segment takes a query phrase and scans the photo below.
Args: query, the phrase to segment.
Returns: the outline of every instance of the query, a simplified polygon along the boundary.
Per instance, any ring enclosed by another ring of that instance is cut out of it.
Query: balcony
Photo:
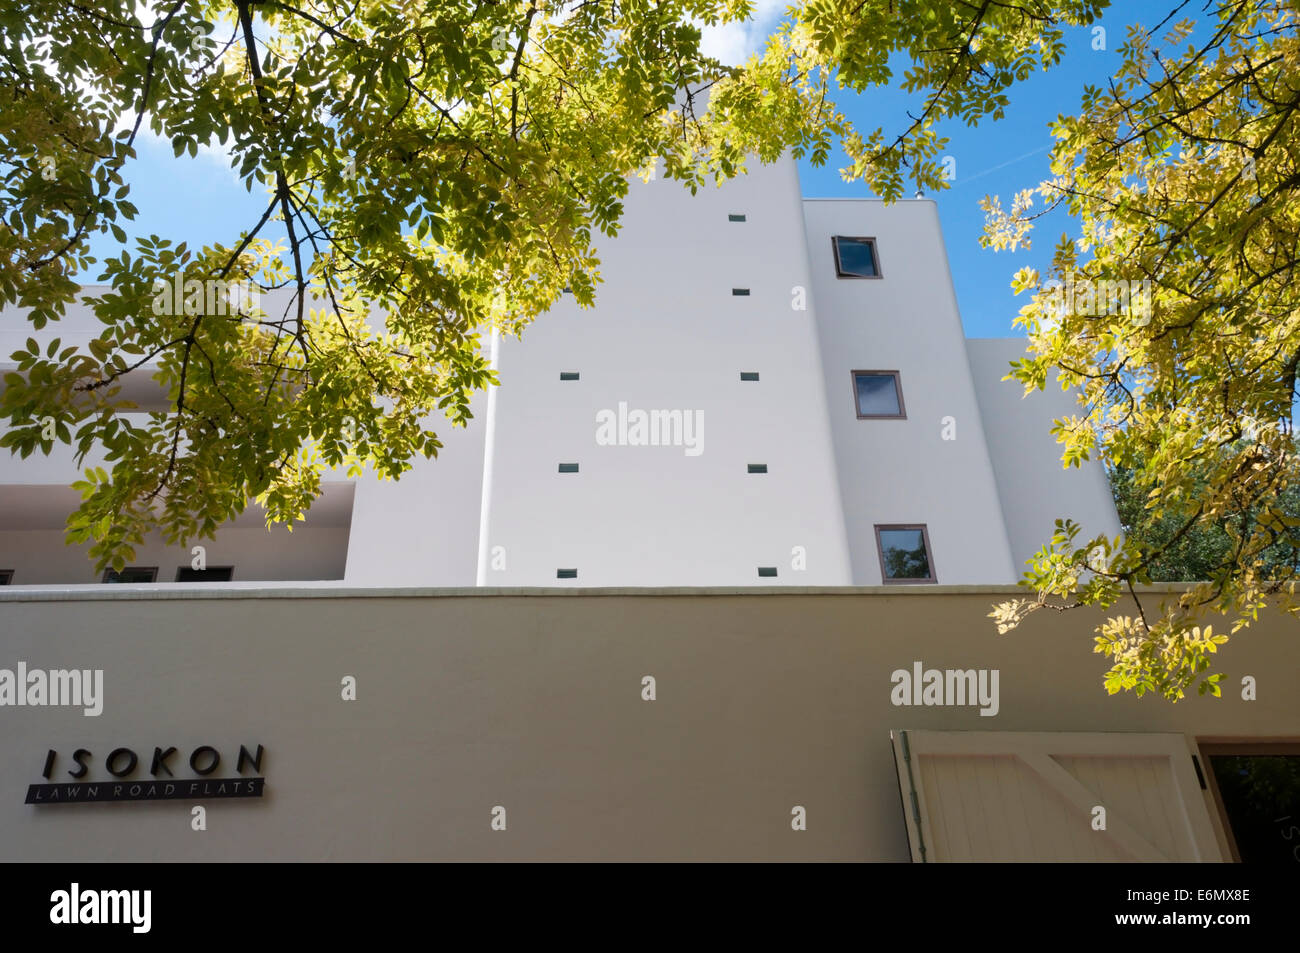
[[[233,566],[232,584],[272,581],[342,580],[345,571],[355,489],[353,483],[328,483],[305,520],[290,531],[285,526],[267,530],[261,507],[252,507],[217,531],[215,539],[190,540],[190,546],[203,545],[207,567]],[[66,545],[63,530],[67,516],[79,503],[79,495],[65,485],[28,483],[0,485],[0,571],[12,571],[11,586],[95,586],[103,584],[84,546]],[[161,538],[148,538],[129,565],[156,569],[156,582],[147,585],[152,588],[175,586],[179,568],[191,568],[194,557],[189,547],[167,545]],[[209,583],[189,583],[185,585],[213,585]]]

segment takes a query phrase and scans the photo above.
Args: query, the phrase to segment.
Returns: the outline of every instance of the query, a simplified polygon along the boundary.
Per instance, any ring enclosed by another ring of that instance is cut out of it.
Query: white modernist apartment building
[[[1251,774],[1300,757],[1300,701],[1294,693],[1294,620],[1268,613],[1224,653],[1223,698],[1107,696],[1093,638],[1103,612],[1036,613],[1007,636],[993,631],[990,606],[1026,592],[1012,583],[1061,517],[1091,533],[1120,531],[1101,467],[1063,468],[1049,424],[1074,410],[1071,395],[1001,381],[1024,342],[964,338],[934,203],[802,200],[795,165],[786,160],[694,197],[671,181],[633,182],[620,237],[604,242],[596,308],[582,312],[568,296],[519,340],[485,340],[500,374],[467,428],[438,427],[445,448],[395,482],[337,477],[292,534],[250,511],[206,541],[206,569],[196,571],[189,548],[149,541],[122,575],[108,579],[62,537],[78,474],[69,451],[0,462],[0,683],[0,860],[871,860],[1298,861],[1295,790],[1262,801]],[[30,330],[20,313],[0,319],[0,356],[22,348]],[[84,307],[40,335],[89,338],[97,326]],[[130,395],[144,412],[169,409],[141,368]],[[199,805],[213,833],[190,828]]]
[[[437,427],[446,447],[397,481],[337,478],[295,531],[267,531],[256,507],[205,541],[207,571],[195,574],[189,549],[150,542],[121,577],[96,574],[83,552],[63,544],[63,524],[77,497],[67,486],[79,476],[68,447],[46,457],[0,459],[0,579],[14,586],[131,583],[328,581],[354,587],[577,586],[808,586],[1011,583],[1050,534],[1055,518],[1070,517],[1092,532],[1120,532],[1103,471],[1096,465],[1065,471],[1049,429],[1052,418],[1071,413],[1072,398],[1056,390],[1023,397],[1020,385],[1001,380],[1024,343],[1013,339],[967,340],[964,335],[933,201],[802,200],[795,163],[785,160],[693,197],[676,182],[633,180],[621,234],[599,245],[603,279],[594,309],[583,311],[568,296],[518,340],[485,339],[502,383],[478,400],[469,428]],[[93,336],[98,324],[85,307],[42,331],[70,343]],[[13,308],[0,317],[0,356],[22,348],[31,328]],[[141,367],[132,383],[141,411],[167,409]]]

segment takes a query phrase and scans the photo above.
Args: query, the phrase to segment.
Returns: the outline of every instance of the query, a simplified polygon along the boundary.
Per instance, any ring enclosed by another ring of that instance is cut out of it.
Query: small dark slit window
[[[223,567],[211,567],[201,570],[197,570],[190,567],[177,567],[176,582],[227,582],[233,579],[233,566],[225,566]]]
[[[102,578],[102,583],[151,583],[156,581],[157,567],[127,567],[119,572],[111,569],[106,570]]]
[[[579,472],[579,463],[559,463],[559,473],[575,473]]]
[[[10,585],[12,581],[14,570],[0,570],[0,585]]]
[[[556,575],[558,579],[570,579],[577,578],[577,568],[562,569],[562,568],[557,570]]]
[[[732,296],[750,296],[750,289],[746,288],[732,288]]]
[[[758,567],[758,577],[775,577],[778,575],[776,567]]]
[[[746,214],[733,214],[728,215],[729,222],[746,222]]]
[[[576,381],[580,379],[579,372],[560,372],[560,381]]]
[[[759,372],[740,372],[740,380],[743,382],[758,382],[760,378]]]
[[[748,473],[755,474],[764,474],[768,472],[768,468],[766,464],[748,464]]]

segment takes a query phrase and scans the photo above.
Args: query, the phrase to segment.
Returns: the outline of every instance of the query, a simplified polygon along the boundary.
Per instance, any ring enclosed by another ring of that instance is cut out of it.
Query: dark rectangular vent
[[[748,464],[748,473],[753,474],[765,474],[768,472],[768,468],[766,464]]]
[[[729,222],[746,222],[746,214],[733,214],[728,215]]]
[[[580,379],[579,372],[560,372],[560,381],[576,381]]]
[[[577,568],[564,569],[557,569],[556,577],[560,579],[572,579],[577,578]]]
[[[759,372],[740,372],[740,380],[743,382],[758,382],[760,378]]]
[[[579,463],[559,463],[559,473],[575,473],[579,472]]]
[[[758,577],[776,577],[778,573],[776,567],[758,567]]]
[[[102,579],[102,583],[151,583],[156,581],[157,567],[127,567],[119,572],[111,569],[105,570]]]
[[[233,566],[225,566],[223,567],[211,567],[201,570],[197,570],[190,567],[177,567],[176,582],[228,582],[233,580]]]
[[[750,288],[732,288],[732,296],[750,296]]]

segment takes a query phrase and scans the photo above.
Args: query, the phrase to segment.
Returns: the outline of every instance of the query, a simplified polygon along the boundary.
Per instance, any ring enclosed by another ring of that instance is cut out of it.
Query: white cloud
[[[754,0],[752,15],[748,20],[721,25],[703,27],[701,49],[706,54],[714,57],[729,65],[740,65],[752,54],[760,51],[773,28],[784,13],[789,0]]]
[[[230,146],[213,139],[207,144],[199,144],[196,155],[192,160],[187,151],[176,157],[172,142],[155,134],[148,126],[147,117],[136,139],[137,154],[143,158],[147,150],[157,160],[176,164],[169,167],[170,173],[179,177],[192,176],[198,181],[211,183],[213,170],[218,170],[228,178],[228,183],[242,184],[235,169],[231,165]]]

